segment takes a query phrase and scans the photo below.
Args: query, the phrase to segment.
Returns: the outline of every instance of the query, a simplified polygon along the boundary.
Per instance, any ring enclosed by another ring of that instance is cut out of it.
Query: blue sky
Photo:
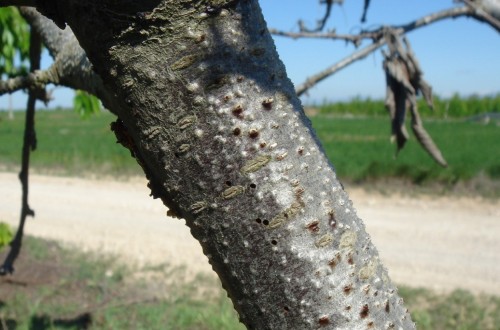
[[[444,96],[449,96],[456,92],[464,95],[496,93],[500,91],[500,35],[487,25],[471,19],[462,18],[442,21],[411,32],[407,36],[424,72],[424,78],[433,86],[435,93]],[[345,0],[343,7],[335,6],[327,28],[335,28],[338,33],[353,33],[362,28],[372,28],[389,24],[405,24],[427,14],[453,6],[452,0],[372,0],[365,25],[360,22],[363,4],[362,0]],[[345,100],[358,95],[379,98],[383,97],[385,92],[385,79],[382,68],[382,56],[379,50],[366,58],[351,65],[313,88],[303,100],[309,102],[328,100]],[[290,40],[280,37],[275,37],[278,51],[287,68],[288,75],[296,85],[303,82],[306,77],[323,69],[349,55],[355,48],[340,41],[302,40]],[[317,0],[262,0],[261,3],[268,26],[288,31],[298,31],[297,20],[302,19],[311,27],[315,26],[316,20],[324,14],[324,6],[319,6]]]
[[[442,21],[414,31],[407,36],[424,72],[424,77],[433,87],[436,94],[443,96],[449,96],[456,92],[464,95],[477,94],[481,95],[500,92],[500,35],[486,24],[471,19],[462,18]],[[374,28],[382,25],[407,23],[426,14],[453,6],[453,0],[372,0],[366,23],[360,24],[363,4],[363,0],[345,0],[344,6],[334,6],[327,28],[335,28],[338,33],[353,33],[362,28]],[[342,100],[346,100],[356,96],[382,98],[385,92],[385,84],[380,50],[363,60],[356,62],[315,87],[303,99],[305,103]],[[350,54],[355,48],[340,41],[312,40],[293,40],[276,36],[276,47],[291,79],[296,84],[300,84],[309,76],[335,63]],[[298,31],[297,21],[302,18],[311,28],[324,13],[324,6],[320,6],[318,0],[260,0],[268,26],[287,31]],[[63,88],[56,88],[53,93],[54,98],[49,107],[64,106],[71,106],[73,91]],[[14,107],[24,107],[25,101],[19,92],[12,97]],[[0,108],[6,108],[8,104],[8,97],[0,97]],[[46,67],[50,64],[50,58],[45,54],[43,62]]]

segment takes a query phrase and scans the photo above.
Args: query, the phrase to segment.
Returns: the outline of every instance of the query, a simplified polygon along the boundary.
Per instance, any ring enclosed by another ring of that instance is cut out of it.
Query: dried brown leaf
[[[409,136],[405,126],[406,113],[410,108],[412,120],[412,129],[417,139],[422,146],[431,156],[434,160],[442,166],[446,167],[447,164],[439,149],[434,142],[423,126],[418,111],[416,97],[418,92],[421,92],[429,107],[433,108],[432,91],[431,87],[422,77],[423,74],[415,55],[412,50],[408,40],[404,39],[404,48],[397,35],[390,31],[388,31],[385,36],[390,53],[384,54],[385,58],[383,65],[386,75],[386,98],[385,103],[391,117],[392,137],[397,143],[397,152],[403,148]]]
[[[423,126],[417,109],[416,105],[410,108],[413,110],[411,111],[412,117],[412,129],[417,139],[422,146],[435,161],[440,165],[446,168],[448,165],[441,152]]]

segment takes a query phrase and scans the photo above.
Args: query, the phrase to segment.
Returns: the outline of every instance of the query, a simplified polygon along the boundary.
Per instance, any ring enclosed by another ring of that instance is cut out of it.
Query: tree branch
[[[47,48],[51,56],[55,59],[59,53],[63,51],[67,44],[73,42],[78,43],[71,29],[68,27],[63,30],[56,26],[53,21],[44,16],[33,7],[20,7],[19,10],[24,19],[28,22],[30,26],[36,30],[40,35],[44,44]],[[81,51],[84,54],[83,48]]]
[[[294,39],[304,38],[317,39],[322,39],[341,40],[351,42],[357,47],[363,39],[378,39],[380,34],[379,31],[367,32],[363,32],[357,35],[351,34],[338,34],[334,31],[324,32],[326,33],[306,32],[288,32],[272,28],[268,30],[272,35],[284,37],[288,37]]]
[[[300,96],[306,92],[311,88],[320,82],[349,65],[356,61],[364,58],[385,44],[385,39],[381,39],[360,50],[353,53],[347,57],[338,62],[322,71],[306,79],[306,81],[301,84],[297,86],[295,90],[298,96]]]
[[[363,30],[358,34],[338,34],[334,31],[323,33],[307,32],[303,31],[295,33],[293,32],[288,32],[276,29],[269,29],[270,33],[277,36],[287,37],[295,39],[302,38],[329,39],[334,40],[339,40],[351,42],[356,46],[358,46],[362,40],[370,39],[371,40],[377,40],[383,37],[384,32],[388,29],[394,30],[400,33],[406,33],[413,30],[436,22],[443,19],[454,18],[461,16],[474,16],[474,9],[465,6],[452,8],[424,16],[419,19],[403,25],[384,26],[373,30]]]
[[[79,44],[71,29],[67,27],[63,30],[58,27],[53,21],[45,17],[34,8],[26,7],[21,7],[20,12],[30,25],[34,29],[38,32],[51,55],[54,59],[53,70],[55,77],[51,83],[85,91],[98,97],[106,108],[113,112],[117,105],[112,105],[116,102],[113,97],[113,92],[108,90],[104,85],[101,77],[94,72],[93,68],[84,51]]]
[[[304,83],[300,84],[296,89],[296,93],[300,96],[301,95],[321,81],[327,78],[352,63],[365,57],[382,46],[386,43],[383,37],[386,32],[390,29],[397,36],[407,33],[421,27],[431,24],[444,19],[455,18],[461,16],[471,16],[474,10],[466,6],[459,7],[445,10],[429,15],[428,15],[404,25],[383,27],[379,29],[369,32],[363,32],[358,35],[362,40],[368,38],[376,40],[372,44],[352,54],[338,62],[314,75],[306,79]]]
[[[319,20],[315,29],[311,30],[305,27],[305,26],[304,22],[300,20],[299,23],[300,31],[305,32],[318,32],[322,30],[325,26],[328,19],[331,13],[331,9],[334,3],[337,2],[341,3],[344,0],[323,0],[322,3],[326,4],[326,9],[325,14],[322,19]]]
[[[366,22],[366,18],[368,10],[370,4],[370,0],[364,0],[364,6],[362,15],[361,20],[362,23]]]
[[[500,15],[500,2],[498,1],[492,0],[486,3],[482,1],[479,4],[473,1],[469,0],[460,0],[474,10],[472,14],[473,17],[480,21],[488,24],[492,27],[498,32],[500,32],[500,18],[497,16]]]
[[[56,71],[54,66],[52,66],[46,70],[40,70],[32,72],[25,76],[20,76],[8,79],[4,81],[0,81],[0,95],[11,93],[24,89],[28,89],[39,88],[44,86],[50,83],[57,84],[59,83],[59,79]]]

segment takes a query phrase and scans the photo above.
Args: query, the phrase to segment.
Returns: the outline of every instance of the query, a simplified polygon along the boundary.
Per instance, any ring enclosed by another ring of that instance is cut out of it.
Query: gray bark
[[[93,71],[92,65],[88,59],[85,52],[80,46],[71,29],[68,27],[63,30],[56,26],[53,21],[43,16],[35,9],[31,7],[20,7],[20,12],[34,30],[38,32],[54,61],[50,68],[45,71],[39,71],[30,77],[19,77],[20,80],[37,80],[45,84],[52,83],[70,88],[83,90],[98,97],[111,112],[119,106],[114,101],[115,97],[113,92],[106,89],[100,76]]]
[[[480,1],[479,2],[479,6],[489,14],[495,18],[496,20],[500,21],[500,1],[498,0],[482,0]]]
[[[379,259],[378,254],[318,142],[276,52],[257,3],[253,0],[211,1],[167,0],[163,1],[55,0],[44,2],[43,11],[52,14],[59,26],[63,20],[68,23],[103,82],[103,87],[112,98],[107,104],[121,119],[113,126],[119,140],[131,150],[144,170],[154,197],[159,197],[173,212],[184,218],[220,278],[243,322],[250,329],[413,329],[414,325]]]

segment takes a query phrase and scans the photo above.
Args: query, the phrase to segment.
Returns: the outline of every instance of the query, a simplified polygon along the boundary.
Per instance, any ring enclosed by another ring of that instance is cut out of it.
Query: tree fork
[[[312,131],[269,35],[256,0],[222,1],[167,0],[131,1],[63,0],[45,2],[46,9],[53,2],[59,24],[62,17],[71,27],[108,91],[114,91],[113,111],[122,120],[155,194],[185,219],[220,278],[243,322],[250,329],[308,329],[312,328],[347,329],[369,328],[384,329],[413,329],[413,324],[378,258],[378,254]]]

